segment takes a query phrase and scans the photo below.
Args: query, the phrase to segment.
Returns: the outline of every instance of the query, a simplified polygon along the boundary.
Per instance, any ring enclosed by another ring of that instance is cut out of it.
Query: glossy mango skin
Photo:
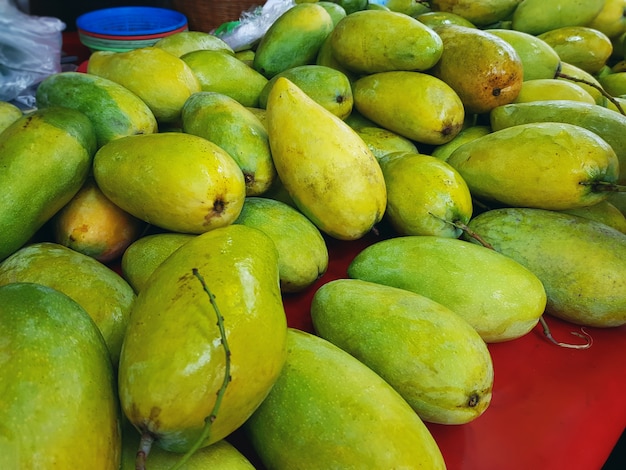
[[[150,433],[162,449],[185,453],[199,438],[206,419],[213,410],[218,391],[224,382],[225,354],[215,312],[201,283],[194,273],[195,268],[213,295],[221,315],[230,352],[230,379],[208,439],[201,444],[206,446],[223,438],[242,425],[265,397],[278,376],[285,360],[286,319],[280,291],[276,248],[270,238],[259,230],[241,225],[230,225],[197,236],[183,245],[160,264],[138,295],[134,305],[121,353],[119,371],[119,396],[124,414],[139,431]]]
[[[585,25],[593,20],[603,8],[605,0],[553,0],[549,2],[542,0],[524,0],[514,11],[512,17],[512,29],[536,35],[558,28],[565,26]]]
[[[102,470],[117,470],[120,464],[121,454],[120,419],[114,374],[106,346],[96,326],[84,309],[68,296],[50,287],[28,282],[18,282],[0,287],[0,334],[3,339],[0,351],[2,401],[0,405],[2,428],[0,443],[0,466],[7,469],[66,468],[86,468]]]

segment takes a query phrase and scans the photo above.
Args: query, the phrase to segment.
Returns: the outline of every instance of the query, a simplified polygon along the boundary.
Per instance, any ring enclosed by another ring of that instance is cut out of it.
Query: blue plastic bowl
[[[77,28],[84,34],[96,37],[139,36],[161,35],[173,31],[187,28],[187,19],[185,15],[175,10],[155,7],[115,7],[92,11],[79,16],[76,21]]]

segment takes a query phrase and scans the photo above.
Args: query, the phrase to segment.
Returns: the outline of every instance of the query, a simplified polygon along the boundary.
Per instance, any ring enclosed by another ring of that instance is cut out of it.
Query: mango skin
[[[340,279],[324,284],[315,292],[311,306],[311,316],[316,333],[352,355],[375,371],[402,395],[424,421],[446,424],[464,424],[472,421],[486,411],[490,403],[494,377],[492,359],[485,343],[470,324],[450,309],[428,298],[406,290],[355,279]]]
[[[95,130],[89,118],[79,111],[68,108],[50,107],[21,117],[0,134],[0,225],[2,229],[0,236],[0,261],[19,249],[78,192],[87,178],[97,146]]]
[[[259,230],[241,225],[231,225],[199,235],[181,246],[156,268],[145,287],[140,291],[133,307],[120,358],[118,387],[122,410],[131,423],[142,433],[149,433],[155,437],[157,445],[168,451],[185,452],[196,442],[213,407],[224,380],[225,356],[215,312],[201,283],[192,272],[195,268],[213,295],[221,315],[230,352],[230,380],[227,386],[208,439],[201,443],[203,447],[218,441],[240,427],[266,396],[279,374],[285,359],[286,318],[279,287],[278,255],[271,239]]]
[[[477,26],[487,26],[506,19],[513,13],[522,0],[432,0],[432,6],[433,10],[441,12],[448,12],[460,15],[468,21]]]
[[[591,219],[602,223],[616,229],[621,232],[626,234],[626,216],[614,205],[607,199],[591,206],[587,206],[582,208],[572,209],[563,211],[563,212]]]
[[[561,60],[576,66],[592,74],[597,74],[610,58],[613,51],[613,47],[610,38],[603,33],[595,29],[583,26],[566,26],[560,28],[554,29],[541,34],[537,37],[551,46],[558,54]]]
[[[512,18],[512,29],[536,35],[565,26],[585,25],[593,20],[603,8],[605,0],[553,0],[549,2],[542,0],[524,0],[517,7],[513,13]]]
[[[2,430],[0,437],[0,466],[5,469],[26,468],[86,468],[108,470],[117,470],[120,464],[121,452],[120,421],[114,375],[106,346],[96,326],[82,307],[64,294],[52,288],[33,283],[18,282],[0,287],[0,334],[3,339],[0,354],[2,403],[0,407]]]
[[[470,323],[486,342],[501,342],[518,338],[528,333],[537,324],[546,304],[546,294],[540,280],[534,274],[519,263],[488,248],[476,246],[460,239],[429,236],[403,236],[377,242],[360,251],[348,267],[348,277],[408,290],[427,297],[447,307]]]
[[[418,153],[418,149],[413,141],[387,129],[376,126],[358,128],[357,133],[368,146],[375,156],[379,161],[385,154],[402,151]]]
[[[0,100],[0,133],[6,129],[11,124],[16,121],[23,116],[23,112],[21,109],[9,102]]]
[[[355,358],[323,338],[298,330],[289,328],[287,336],[287,359],[279,377],[268,396],[243,427],[245,432],[264,465],[279,470],[303,468],[414,468],[418,464],[433,470],[445,469],[445,463],[434,439],[422,421],[401,396],[377,374]]]
[[[607,198],[607,191],[595,191],[591,183],[600,182],[614,183],[618,180],[619,161],[611,146],[596,134],[582,127],[566,123],[541,122],[518,125],[495,131],[457,148],[446,161],[457,170],[466,182],[473,196],[486,201],[495,201],[508,206],[531,207],[554,210],[561,210],[592,205]]]
[[[595,105],[595,100],[591,94],[577,84],[573,82],[551,78],[545,79],[537,79],[524,81],[520,92],[516,98],[512,103],[519,103],[539,101],[544,101],[567,100],[578,101]]]
[[[534,273],[544,284],[548,298],[546,313],[577,324],[595,327],[616,327],[626,323],[626,235],[600,222],[569,214],[530,208],[504,208],[485,212],[475,217],[468,225],[499,252],[516,260]]]
[[[180,57],[187,53],[198,50],[218,50],[227,52],[234,56],[235,53],[231,46],[222,39],[213,34],[201,31],[182,31],[177,33],[163,37],[156,42],[154,46],[162,49],[178,57]]]
[[[487,125],[471,125],[462,129],[453,139],[446,143],[437,146],[431,151],[430,155],[439,159],[446,161],[454,150],[460,146],[477,138],[489,134],[491,131],[491,127]]]

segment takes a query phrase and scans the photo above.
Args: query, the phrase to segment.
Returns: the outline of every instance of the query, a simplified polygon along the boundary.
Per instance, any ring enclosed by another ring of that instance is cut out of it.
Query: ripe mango
[[[469,125],[471,126],[464,127],[453,139],[446,143],[436,146],[431,152],[431,156],[438,158],[446,162],[452,152],[457,148],[463,144],[490,133],[492,129],[487,125]]]
[[[389,153],[401,151],[412,152],[418,153],[418,150],[414,142],[396,133],[384,128],[375,126],[359,128],[356,132],[368,146],[378,160]]]
[[[199,50],[218,50],[227,52],[234,55],[235,53],[231,46],[218,36],[204,31],[191,31],[187,30],[178,32],[161,38],[154,43],[154,47],[160,48],[178,57],[180,57],[187,53]]]
[[[0,407],[2,430],[0,441],[0,467],[4,469],[42,469],[47,468],[117,470],[120,464],[121,454],[120,420],[114,374],[105,343],[97,327],[82,307],[66,295],[50,287],[28,282],[16,282],[0,287],[0,356],[2,401]]]
[[[511,25],[512,29],[536,35],[565,26],[585,25],[592,21],[600,12],[604,6],[605,0],[551,0],[549,3],[544,0],[524,0],[517,7],[513,13]]]
[[[243,427],[254,449],[265,465],[277,470],[290,470],[296,468],[374,468],[378,469],[413,468],[417,465],[434,470],[445,469],[445,463],[438,447],[428,429],[406,401],[382,378],[359,360],[323,338],[296,329],[287,329],[287,358],[279,377],[267,397]]]
[[[561,60],[561,68],[557,75],[557,79],[576,83],[594,97],[595,103],[604,107],[607,103],[607,99],[600,90],[602,86],[596,77],[574,65]]]
[[[431,299],[407,290],[355,279],[339,279],[322,285],[314,294],[311,306],[311,316],[316,333],[352,355],[376,372],[399,392],[424,421],[446,424],[463,424],[474,420],[486,411],[490,403],[494,377],[493,365],[490,354],[484,341],[470,324],[456,313]]]
[[[613,47],[610,38],[603,33],[595,29],[583,26],[566,26],[554,29],[536,36],[550,45],[563,61],[576,66],[592,74],[596,74],[608,61],[613,51]]]
[[[547,78],[543,79],[537,79],[524,81],[520,92],[516,98],[512,103],[519,103],[539,101],[569,100],[585,102],[594,105],[596,104],[595,99],[586,90],[575,83],[553,78]]]
[[[522,0],[434,0],[431,2],[433,10],[437,11],[454,13],[459,15],[477,26],[487,26],[508,18],[515,10]]]

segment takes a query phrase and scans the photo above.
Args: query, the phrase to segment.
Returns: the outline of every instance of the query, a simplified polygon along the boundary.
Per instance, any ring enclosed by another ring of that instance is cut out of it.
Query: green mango
[[[449,308],[467,321],[486,342],[492,343],[512,340],[527,334],[537,324],[546,304],[546,293],[539,279],[530,271],[516,261],[493,250],[454,238],[431,236],[402,236],[376,242],[363,250],[353,259],[348,268],[348,277],[408,290],[429,298]]]
[[[215,35],[204,31],[191,31],[187,30],[164,36],[154,43],[154,47],[160,48],[180,58],[187,53],[199,50],[215,50],[224,51],[234,55],[235,53],[231,46],[222,39]]]
[[[316,65],[328,67],[343,73],[352,83],[357,77],[359,75],[349,70],[345,66],[338,62],[333,53],[330,33],[323,42],[318,51],[314,64]]]
[[[390,10],[396,12],[405,14],[414,17],[420,14],[425,13],[430,11],[430,6],[424,2],[413,0],[374,0],[369,3],[376,3],[384,6]]]
[[[199,50],[184,54],[181,58],[189,67],[199,80],[201,91],[221,93],[234,99],[244,106],[258,106],[260,92],[267,83],[267,78],[241,60],[226,51],[218,50]]]
[[[445,424],[464,424],[472,421],[484,413],[490,404],[494,377],[493,365],[487,345],[472,326],[458,314],[431,299],[407,290],[355,279],[340,279],[324,284],[314,293],[311,306],[311,318],[317,334],[354,356],[381,376],[404,398],[424,421]]]
[[[482,27],[490,25],[506,19],[514,12],[522,0],[432,0],[431,5],[433,10],[458,14],[474,25]]]
[[[605,91],[614,97],[626,97],[626,70],[621,72],[617,72],[602,76],[598,77],[598,81],[601,85]]]
[[[9,102],[0,100],[0,133],[6,129],[11,124],[16,121],[23,116],[23,112],[20,108]]]
[[[287,336],[287,359],[278,379],[267,397],[242,428],[265,466],[278,470],[290,470],[296,468],[344,469],[353,468],[374,468],[378,469],[411,468],[418,464],[433,470],[445,470],[445,463],[438,447],[427,427],[406,401],[381,377],[353,356],[321,337],[299,330],[289,329]]]
[[[441,11],[429,11],[415,16],[416,19],[431,28],[435,29],[440,26],[448,24],[456,24],[468,27],[477,27],[473,23],[462,16],[454,13]]]
[[[578,67],[591,74],[596,74],[607,62],[612,54],[613,48],[610,38],[603,33],[595,29],[583,26],[564,26],[546,32],[539,35],[537,37],[549,44],[562,60]]]
[[[91,169],[93,157],[97,147],[95,129],[88,117],[78,110],[61,107],[52,107],[38,110],[23,116],[14,122],[0,134],[0,226],[2,230],[0,237],[0,261],[16,251],[31,239],[39,229],[73,198],[83,185]]]
[[[121,454],[120,420],[114,373],[105,343],[97,327],[84,309],[69,297],[53,288],[30,282],[17,282],[0,286],[0,355],[2,402],[0,409],[3,436],[0,440],[0,467],[4,469],[96,469],[118,470],[120,464]]]
[[[626,216],[613,204],[609,200],[605,200],[591,206],[561,211],[566,213],[583,217],[603,223],[621,232],[626,234]]]
[[[606,199],[608,193],[603,185],[616,183],[619,175],[619,161],[612,147],[595,133],[577,125],[557,122],[531,122],[501,129],[459,147],[448,157],[447,162],[457,170],[466,182],[473,196],[486,202],[496,202],[504,205],[559,210],[588,206]]]
[[[195,237],[195,235],[189,234],[170,232],[164,232],[144,236],[131,243],[124,252],[122,256],[120,266],[122,275],[131,286],[135,293],[139,293],[145,286],[150,276],[159,265],[171,254],[186,242]]]
[[[614,206],[621,212],[626,216],[626,193],[620,192],[616,192],[614,193],[610,193],[607,201]]]
[[[446,162],[448,158],[453,151],[460,146],[477,138],[489,134],[491,130],[490,126],[484,125],[473,125],[464,128],[451,140],[448,142],[434,147],[431,152],[431,156],[438,158]]]
[[[330,42],[333,56],[341,65],[358,74],[369,74],[381,72],[404,70],[425,71],[431,68],[441,57],[443,46],[439,37],[432,29],[410,16],[392,11],[378,10],[363,10],[347,16],[337,24],[330,34]]]
[[[309,64],[291,68],[277,74],[272,78],[262,90],[259,97],[259,107],[266,108],[268,95],[276,80],[280,77],[288,78],[314,100],[340,118],[344,119],[351,113],[353,106],[353,94],[350,79],[342,72],[331,67],[314,64]]]
[[[133,289],[122,277],[105,265],[88,256],[59,244],[47,242],[38,242],[23,247],[0,263],[0,286],[16,282],[33,282],[53,288],[67,295],[79,304],[90,316],[98,327],[108,348],[113,366],[117,367],[122,344],[135,296]]]
[[[605,0],[552,0],[548,2],[544,0],[524,0],[517,7],[513,13],[512,18],[512,29],[536,35],[565,26],[574,26],[585,25],[592,21],[600,12],[604,6]]]
[[[278,73],[293,67],[314,63],[322,44],[335,26],[332,17],[325,8],[314,3],[301,3],[293,6],[280,15],[270,26],[257,45],[253,65],[254,69],[269,79]]]
[[[319,230],[313,223],[300,212],[286,203],[274,199],[254,197],[247,197],[240,215],[233,223],[245,225],[262,231],[272,239],[278,251],[279,275],[281,292],[299,292],[310,286],[325,273],[328,267],[329,257],[326,243]]]
[[[341,6],[345,10],[348,15],[358,11],[366,9],[368,5],[368,0],[330,0],[331,2],[336,3]]]
[[[626,123],[626,116],[599,105],[567,100],[560,101],[534,102],[505,105],[494,109],[490,114],[491,127],[495,131],[522,124],[526,124],[534,122],[551,122],[566,123],[583,127],[595,133],[610,145],[616,154],[619,161],[619,176],[617,182],[621,184],[626,184],[626,137],[624,130]]]
[[[575,83],[553,78],[546,78],[544,79],[537,79],[525,81],[522,85],[520,92],[516,98],[512,103],[520,103],[540,101],[569,100],[578,101],[594,105],[596,104],[595,99],[586,90]]]
[[[316,3],[326,9],[330,16],[333,22],[333,27],[343,18],[347,15],[345,8],[338,3],[330,1],[318,1],[312,3]]]
[[[547,298],[546,313],[577,324],[596,327],[612,327],[626,324],[626,235],[602,223],[586,218],[554,211],[529,208],[503,208],[485,212],[470,220],[469,227],[496,250],[524,265],[538,277],[545,287]]]
[[[503,39],[507,42],[516,50],[523,64],[523,71],[524,81],[539,79],[551,79],[555,78],[556,74],[560,69],[561,58],[555,49],[547,42],[539,37],[519,31],[508,29],[492,28],[487,31]]]
[[[590,94],[598,105],[606,106],[607,100],[602,91],[602,86],[596,77],[574,65],[573,65],[561,60],[561,68],[555,77],[560,80],[576,83],[578,85]]]
[[[418,152],[416,145],[409,139],[387,129],[375,126],[359,128],[356,132],[368,146],[378,160],[388,153],[401,151],[412,152]]]
[[[268,135],[265,125],[248,109],[238,101],[224,94],[213,92],[202,92],[192,95],[186,102],[181,113],[182,128],[185,133],[200,136],[217,145],[228,153],[235,161],[243,173],[245,181],[247,196],[254,196],[263,194],[271,185],[276,175],[276,170],[272,159]]]
[[[438,145],[448,142],[460,132],[465,118],[465,112],[462,101],[455,91],[442,80],[429,74],[415,71],[390,71],[366,75],[356,80],[353,85],[354,105],[358,112],[380,126],[411,140],[425,144]]]
[[[94,157],[93,171],[96,182],[107,198],[127,212],[148,223],[170,231],[196,234],[227,225],[237,218],[244,202],[246,190],[244,175],[237,163],[224,149],[200,136],[177,132],[130,136],[112,141],[100,148]]]
[[[158,266],[138,295],[133,307],[120,358],[119,373],[119,394],[123,413],[145,438],[152,438],[159,447],[172,452],[186,452],[201,438],[206,419],[214,411],[216,417],[211,423],[210,434],[198,444],[204,447],[220,440],[239,428],[266,396],[277,378],[285,359],[286,317],[279,288],[278,255],[272,240],[261,231],[242,225],[230,225],[199,235],[185,243]],[[214,410],[219,391],[224,390],[218,410]],[[219,327],[213,302],[222,319],[223,331]],[[229,370],[230,380],[225,383],[225,375]],[[211,295],[203,289],[205,284]],[[226,361],[226,348],[230,361]]]

